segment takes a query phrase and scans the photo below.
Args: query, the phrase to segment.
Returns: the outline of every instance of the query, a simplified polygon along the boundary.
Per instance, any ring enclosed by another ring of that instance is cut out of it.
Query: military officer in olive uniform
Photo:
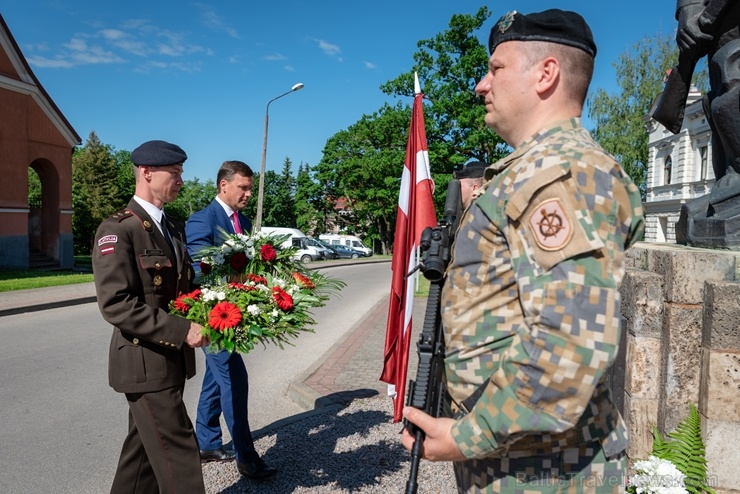
[[[526,15],[514,11],[502,17],[490,31],[488,72],[475,88],[486,104],[485,121],[515,150],[486,170],[482,190],[460,219],[440,303],[445,339],[445,375],[455,418],[433,418],[412,407],[404,408],[404,417],[427,432],[422,454],[428,459],[453,461],[459,492],[532,493],[624,493],[627,437],[625,426],[603,377],[617,354],[620,337],[619,284],[624,274],[624,253],[641,235],[644,223],[639,190],[616,161],[599,146],[581,125],[581,112],[591,78],[596,49],[590,28],[579,14],[554,9]],[[415,439],[405,430],[401,442],[410,449]]]
[[[93,268],[98,304],[103,317],[113,328],[109,357],[109,384],[115,390],[125,394],[129,408],[128,434],[123,445],[111,493],[203,493],[204,487],[197,441],[183,401],[184,381],[195,374],[194,349],[208,343],[201,326],[168,313],[168,305],[178,294],[192,290],[193,269],[186,248],[183,228],[165,217],[162,207],[176,198],[182,183],[182,165],[187,156],[179,146],[163,141],[147,141],[132,152],[136,183],[135,194],[126,208],[102,222],[96,233],[93,255]]]

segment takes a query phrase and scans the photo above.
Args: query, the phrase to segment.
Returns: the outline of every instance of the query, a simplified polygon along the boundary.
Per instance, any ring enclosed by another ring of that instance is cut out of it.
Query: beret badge
[[[510,28],[513,23],[515,14],[518,12],[514,11],[510,11],[500,18],[497,24],[499,32],[503,33]]]

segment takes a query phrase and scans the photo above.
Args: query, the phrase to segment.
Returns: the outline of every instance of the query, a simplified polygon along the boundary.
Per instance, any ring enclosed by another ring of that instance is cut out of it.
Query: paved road
[[[0,316],[0,334],[5,344],[0,349],[0,372],[4,379],[0,383],[0,443],[2,447],[0,473],[0,492],[61,493],[79,494],[105,492],[109,488],[125,428],[127,411],[123,397],[107,386],[107,357],[110,332],[93,302],[78,305]],[[292,381],[307,374],[327,351],[341,342],[369,311],[388,295],[390,280],[389,263],[326,268],[328,273],[346,281],[348,285],[341,296],[316,312],[316,333],[302,335],[295,346],[283,350],[273,347],[251,353],[244,358],[250,375],[250,422],[254,430],[261,430],[304,413],[305,409],[288,397],[287,390]],[[186,385],[186,403],[193,419],[203,368],[203,355],[198,353],[198,375]],[[84,294],[84,287],[74,288]]]

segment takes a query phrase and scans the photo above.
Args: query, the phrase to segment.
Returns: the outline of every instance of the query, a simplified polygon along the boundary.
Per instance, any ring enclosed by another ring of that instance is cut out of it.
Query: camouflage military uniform
[[[576,118],[553,123],[488,170],[483,192],[464,214],[457,235],[443,293],[442,310],[446,342],[446,378],[458,419],[452,429],[453,438],[468,461],[454,464],[460,492],[624,492],[626,427],[602,378],[616,355],[620,338],[620,305],[618,287],[624,273],[623,252],[640,237],[644,224],[639,190],[612,157],[603,152]]]

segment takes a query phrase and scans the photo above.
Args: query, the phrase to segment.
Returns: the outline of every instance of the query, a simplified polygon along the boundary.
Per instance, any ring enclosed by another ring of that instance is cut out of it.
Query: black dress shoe
[[[226,462],[235,460],[235,451],[228,449],[223,448],[225,447],[221,447],[213,450],[200,450],[201,463],[212,462]]]
[[[255,462],[243,463],[237,461],[237,469],[242,475],[259,480],[273,476],[277,473],[277,469],[273,467],[269,467],[261,458]]]

